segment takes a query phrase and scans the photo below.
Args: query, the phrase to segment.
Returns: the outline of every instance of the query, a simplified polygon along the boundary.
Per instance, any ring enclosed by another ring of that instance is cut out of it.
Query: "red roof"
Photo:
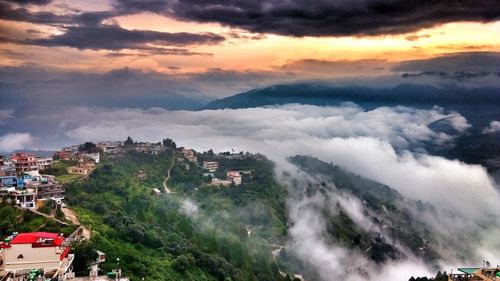
[[[64,236],[57,233],[39,232],[34,232],[30,233],[21,233],[15,236],[10,242],[10,244],[34,244],[39,243],[42,241],[39,239],[51,239],[54,241],[53,244],[55,246],[60,246],[64,240]]]

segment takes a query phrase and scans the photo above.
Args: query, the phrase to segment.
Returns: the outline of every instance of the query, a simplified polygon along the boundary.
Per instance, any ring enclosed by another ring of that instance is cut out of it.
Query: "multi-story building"
[[[16,174],[15,166],[14,165],[12,161],[8,161],[4,159],[0,162],[2,162],[0,165],[0,176],[12,176]]]
[[[39,171],[40,170],[43,170],[52,167],[53,162],[53,158],[51,157],[37,157],[36,159]]]
[[[67,275],[72,275],[71,269],[74,255],[69,254],[70,248],[65,241],[63,234],[39,232],[15,234],[8,237],[5,241],[0,243],[0,270],[8,272],[14,276],[21,276],[34,270],[38,270],[46,276],[53,277],[55,274],[59,280],[66,280]]]
[[[16,204],[22,208],[28,209],[32,209],[36,208],[36,198],[38,191],[36,187],[34,188],[16,189],[15,191],[11,192],[10,193],[11,196],[15,198],[15,200]]]
[[[232,182],[236,185],[240,185],[242,183],[242,179],[241,174],[237,171],[228,171],[227,174],[227,180],[231,181]]]
[[[218,162],[212,161],[203,161],[203,169],[208,170],[210,172],[215,172],[218,168]]]
[[[54,176],[48,175],[42,175],[35,181],[31,181],[30,186],[37,186],[37,193],[36,200],[46,200],[50,199],[59,202],[65,198],[65,186],[56,181]]]
[[[20,174],[32,171],[36,171],[39,169],[37,160],[34,154],[28,153],[19,152],[14,154],[11,157],[11,161],[13,162],[15,169],[18,174]]]

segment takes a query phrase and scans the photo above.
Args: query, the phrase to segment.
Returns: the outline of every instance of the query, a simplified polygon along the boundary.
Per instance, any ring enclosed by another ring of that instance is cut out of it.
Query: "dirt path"
[[[74,224],[76,225],[80,225],[81,231],[81,236],[86,239],[89,240],[91,237],[91,231],[80,223],[77,216],[76,215],[70,208],[66,207],[62,208],[61,209],[64,214],[66,219],[70,221]]]
[[[20,207],[16,206],[18,208],[22,210],[27,210],[32,212],[38,215],[43,216],[47,218],[52,219],[61,224],[65,225],[69,225],[69,223],[62,221],[51,216],[33,209],[24,209]]]
[[[170,166],[168,170],[167,171],[165,179],[164,177],[163,185],[165,192],[168,194],[172,193],[171,191],[167,186],[167,181],[169,180],[170,176],[171,169],[173,168],[175,160],[175,157],[172,157],[172,161]]]
[[[66,219],[70,221],[74,224],[76,225],[80,225],[80,223],[76,215],[70,208],[66,207],[62,208],[61,209],[61,210],[64,214]]]

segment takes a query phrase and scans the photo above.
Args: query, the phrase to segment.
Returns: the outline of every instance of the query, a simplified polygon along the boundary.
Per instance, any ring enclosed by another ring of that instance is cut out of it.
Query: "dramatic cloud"
[[[393,1],[377,0],[335,1],[271,1],[267,0],[247,1],[224,1],[220,0],[200,1],[191,0],[183,1],[170,1],[150,0],[146,1],[126,0],[117,0],[116,9],[124,13],[135,13],[144,11],[163,14],[180,19],[202,22],[215,22],[259,33],[271,33],[295,36],[331,36],[397,34],[410,32],[440,24],[455,21],[473,21],[486,22],[495,20],[500,17],[500,9],[496,0],[479,1],[475,0],[429,1],[413,1],[397,0]]]
[[[482,130],[483,134],[487,134],[491,133],[500,132],[500,121],[499,121],[493,120],[495,121],[491,121],[490,125]]]
[[[151,54],[174,55],[194,55],[203,54],[180,49],[165,48],[165,46],[173,46],[177,47],[197,45],[208,45],[219,44],[226,39],[222,36],[211,33],[194,33],[182,32],[174,33],[145,30],[131,30],[125,29],[116,24],[103,24],[104,20],[120,15],[112,11],[88,12],[57,14],[50,12],[35,12],[23,7],[16,7],[10,3],[0,1],[0,19],[51,25],[59,28],[61,32],[56,35],[41,37],[32,37],[22,39],[4,36],[0,36],[0,42],[50,47],[59,46],[65,46],[79,49],[106,50],[117,51],[127,49],[145,51]]]
[[[8,133],[1,136],[0,137],[0,152],[12,152],[16,150],[24,149],[31,145],[33,140],[32,136],[28,133]]]

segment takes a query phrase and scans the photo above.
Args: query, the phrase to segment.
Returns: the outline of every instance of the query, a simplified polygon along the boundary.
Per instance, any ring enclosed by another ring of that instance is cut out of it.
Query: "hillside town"
[[[179,162],[184,169],[188,170],[195,166],[203,171],[203,176],[207,186],[226,187],[243,185],[245,176],[253,174],[251,170],[220,169],[219,162],[224,159],[261,158],[259,154],[225,152],[217,154],[210,152],[201,154],[192,149],[182,147],[178,149],[174,142],[168,139],[158,143],[141,142],[137,143],[128,138],[125,142],[100,142],[95,144],[88,142],[84,144],[65,147],[49,156],[21,150],[8,156],[0,155],[0,202],[13,205],[20,210],[51,218],[63,224],[67,223],[40,211],[45,207],[54,205],[66,215],[73,212],[65,202],[66,185],[50,172],[63,166],[66,174],[73,176],[77,179],[90,176],[100,163],[102,158],[112,159],[129,152],[157,155],[167,151],[175,155],[174,160]],[[98,251],[98,258],[90,269],[88,277],[76,277],[71,267],[76,256],[70,252],[71,244],[82,239],[89,239],[90,231],[79,224],[77,219],[67,218],[80,226],[66,238],[63,233],[40,232],[10,233],[0,244],[0,280],[22,281],[27,280],[129,280],[121,275],[121,271],[117,269],[100,276],[98,266],[105,261],[105,254]],[[159,197],[162,192],[159,188],[152,188],[152,194]],[[146,179],[147,175],[140,169],[136,176],[141,179]],[[87,236],[81,233],[87,231]]]

